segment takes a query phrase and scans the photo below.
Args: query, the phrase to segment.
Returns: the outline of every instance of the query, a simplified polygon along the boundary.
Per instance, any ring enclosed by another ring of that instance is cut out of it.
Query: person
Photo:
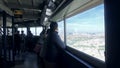
[[[25,52],[25,40],[26,34],[25,36],[23,29],[21,32],[21,51],[24,52]]]
[[[60,55],[61,57],[61,51],[65,50],[66,46],[65,45],[62,41],[58,34],[58,26],[57,22],[51,22],[50,26],[50,30],[47,38],[47,45],[46,56],[45,60],[46,60],[45,66],[48,66],[45,68],[59,68],[57,67],[57,63],[58,61]]]
[[[14,37],[15,49],[15,54],[19,54],[20,52],[20,48],[21,38],[19,32],[20,31],[16,31],[15,35],[14,33]]]
[[[44,63],[43,58],[44,52],[43,54],[44,50],[44,48],[43,50],[44,46],[45,34],[45,30],[44,28],[40,34],[39,40],[38,40],[36,45],[34,49],[34,52],[37,53],[37,58],[38,56],[37,61],[38,59],[38,65],[40,63],[42,68],[44,68]],[[42,53],[41,54],[41,52],[42,52]]]
[[[45,35],[45,31],[44,28],[40,34],[39,40],[38,40],[36,45],[34,49],[34,51],[38,54],[39,54],[40,50],[43,46],[44,44],[44,40],[45,36],[43,35]]]
[[[48,29],[47,32],[45,32],[43,36],[40,34],[41,37],[44,37],[40,40],[38,41],[43,41],[43,42],[40,53],[40,57],[44,59],[45,58],[46,50],[46,42],[47,44],[46,39],[47,37],[50,29]]]
[[[33,35],[29,29],[27,36],[26,37],[26,47],[27,51],[32,52],[33,52],[34,45],[33,36]]]
[[[21,32],[21,36],[24,41],[25,35],[23,29]]]

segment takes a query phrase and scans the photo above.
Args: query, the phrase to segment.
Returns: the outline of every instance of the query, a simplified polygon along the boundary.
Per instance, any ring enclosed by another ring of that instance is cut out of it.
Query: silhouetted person
[[[50,27],[50,31],[47,38],[48,39],[47,42],[47,46],[46,59],[46,66],[48,66],[48,68],[58,68],[57,65],[58,60],[59,62],[58,58],[59,60],[59,56],[61,56],[61,52],[66,48],[65,44],[64,44],[58,34],[58,24],[55,22],[51,22]]]
[[[26,47],[29,52],[32,52],[34,47],[33,37],[33,33],[32,35],[31,31],[28,31],[28,33],[26,37],[26,46],[28,47]]]
[[[47,46],[46,48],[47,43],[47,39],[46,39],[50,30],[49,28],[47,31],[48,32],[45,32],[43,36],[43,34],[41,35],[40,33],[40,38],[43,37],[40,41],[39,39],[40,43],[42,39],[43,43],[43,46],[41,47],[40,56],[41,57],[44,59],[45,58],[46,50]]]
[[[25,42],[26,34],[25,36],[24,31],[21,31],[21,49],[23,53],[25,50]]]
[[[44,41],[45,41],[45,30],[43,29],[42,32],[40,33],[39,40],[37,41],[37,43],[34,49],[35,52],[37,53],[37,56],[38,56],[38,64],[39,64],[39,62],[42,62],[40,63],[42,68],[44,68],[43,55],[44,53],[43,53]],[[42,53],[41,52],[42,52]],[[42,55],[41,55],[42,54]]]
[[[18,30],[14,35],[14,39],[15,47],[15,54],[19,54],[20,52],[20,50],[21,38]]]
[[[36,53],[38,53],[41,51],[39,50],[43,47],[44,43],[45,35],[45,31],[44,28],[40,34],[39,39],[36,46],[38,46],[40,49],[36,51],[38,52]]]

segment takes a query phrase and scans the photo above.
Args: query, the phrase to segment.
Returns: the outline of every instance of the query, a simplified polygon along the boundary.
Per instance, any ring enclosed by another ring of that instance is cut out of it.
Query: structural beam
[[[3,12],[3,49],[4,55],[3,55],[5,60],[6,58],[7,60],[7,56],[6,47],[6,42],[7,44],[6,40],[7,42],[6,38],[7,40],[6,35],[6,12]]]
[[[2,4],[0,4],[0,9],[4,11],[8,14],[12,16],[15,15],[13,13],[9,8]]]
[[[119,0],[113,1],[115,0],[104,0],[105,12],[105,47],[106,45],[105,51],[106,49],[105,55],[107,68],[120,68],[120,10],[119,6],[120,6]]]

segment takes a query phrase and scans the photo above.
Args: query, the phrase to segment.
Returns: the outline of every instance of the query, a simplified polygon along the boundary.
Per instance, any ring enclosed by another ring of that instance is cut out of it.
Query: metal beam
[[[7,5],[8,1],[6,0],[2,0],[5,5],[8,6],[8,3]]]
[[[15,52],[14,47],[15,49],[14,44],[14,16],[12,16],[12,60],[14,64],[15,62]]]
[[[32,4],[32,7],[34,7],[34,0],[31,0]],[[32,13],[34,17],[34,10]]]
[[[7,44],[6,40],[7,42],[6,38],[7,40],[6,35],[6,12],[3,11],[3,47],[4,55],[4,59],[7,59],[7,55],[6,51],[7,53],[6,48],[6,42]]]
[[[64,42],[66,46],[67,44],[66,33],[66,20],[64,15]]]
[[[2,4],[0,4],[0,9],[4,11],[8,14],[12,16],[15,15],[13,13],[9,8]]]
[[[32,6],[33,8],[34,6],[34,0],[31,0]]]
[[[21,0],[17,0],[19,5],[22,6]]]
[[[119,21],[120,17],[119,19],[120,15],[120,10],[119,6],[120,6],[119,0],[114,1],[112,0],[104,0],[105,12],[105,52],[106,50],[105,54],[106,64],[107,67],[105,68],[120,68],[120,19]]]
[[[26,11],[30,11],[41,12],[41,10],[39,9],[34,9],[24,8],[20,8]]]
[[[32,9],[40,9],[36,7],[32,7],[29,5],[23,4],[25,5],[19,6],[14,6],[19,4],[8,4],[9,6],[7,7],[12,8],[16,8],[21,9],[25,8]]]

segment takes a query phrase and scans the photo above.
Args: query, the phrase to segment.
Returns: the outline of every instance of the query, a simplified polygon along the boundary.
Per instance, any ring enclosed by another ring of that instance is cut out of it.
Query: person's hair
[[[58,28],[58,26],[57,22],[51,22],[50,26],[50,30],[52,31],[56,31],[54,30]]]
[[[46,35],[47,34],[49,34],[50,30],[51,29],[47,29]]]
[[[16,32],[19,33],[19,31]]]
[[[40,34],[40,35],[45,34],[45,30],[43,29],[41,33]]]

